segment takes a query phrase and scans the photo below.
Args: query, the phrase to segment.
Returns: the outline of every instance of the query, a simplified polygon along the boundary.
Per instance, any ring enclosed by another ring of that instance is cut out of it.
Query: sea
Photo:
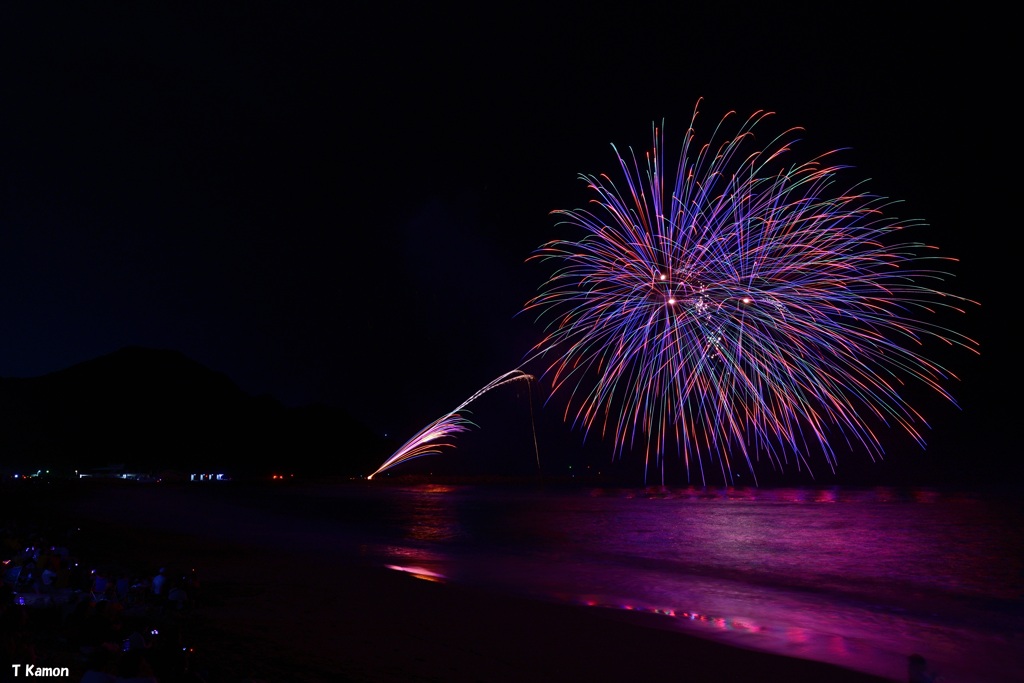
[[[598,610],[649,612],[655,625],[752,649],[826,662],[905,682],[908,656],[920,653],[944,682],[1024,682],[1024,503],[1013,495],[916,488],[621,488],[617,487],[415,483],[407,485],[362,483],[304,485],[257,497],[240,495],[230,504],[255,506],[321,539],[326,533],[351,552],[352,560],[425,578]]]

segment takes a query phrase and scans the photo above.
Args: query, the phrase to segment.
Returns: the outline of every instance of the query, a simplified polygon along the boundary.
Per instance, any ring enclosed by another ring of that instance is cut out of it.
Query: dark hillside
[[[251,397],[242,392],[228,377],[207,368],[176,351],[130,347],[38,378],[0,378],[0,469],[50,468],[56,471],[79,470],[122,464],[128,469],[155,473],[164,471],[223,470],[240,476],[262,474],[275,470],[331,474],[366,474],[385,456],[383,443],[367,428],[340,411],[322,405],[287,409],[271,397]]]

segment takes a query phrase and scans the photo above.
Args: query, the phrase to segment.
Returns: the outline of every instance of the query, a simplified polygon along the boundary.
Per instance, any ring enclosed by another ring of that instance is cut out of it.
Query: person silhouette
[[[167,580],[165,568],[161,567],[158,572],[153,578],[151,582],[151,589],[154,596],[163,598],[165,592]]]
[[[929,670],[926,659],[921,655],[916,653],[909,656],[908,661],[908,683],[935,683],[939,680],[935,673]]]

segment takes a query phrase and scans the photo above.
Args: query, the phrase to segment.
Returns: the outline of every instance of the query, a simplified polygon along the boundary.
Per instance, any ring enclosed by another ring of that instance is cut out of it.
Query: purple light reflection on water
[[[915,651],[925,655],[946,681],[1016,681],[1024,669],[1024,585],[1020,503],[932,491],[813,489],[759,490],[547,491],[485,487],[414,487],[379,491],[388,501],[389,528],[379,527],[380,543],[370,542],[366,555],[402,566],[416,565],[455,581],[556,601],[658,615],[664,625],[752,648],[827,661],[900,680],[905,677],[907,655]]]

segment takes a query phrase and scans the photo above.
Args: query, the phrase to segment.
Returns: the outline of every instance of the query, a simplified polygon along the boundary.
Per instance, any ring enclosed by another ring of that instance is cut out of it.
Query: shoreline
[[[245,510],[233,517],[230,508],[194,491],[116,483],[65,490],[25,489],[26,495],[4,495],[4,517],[81,528],[97,561],[140,568],[169,565],[198,570],[204,598],[190,611],[188,628],[208,683],[352,681],[371,683],[398,681],[521,681],[526,679],[612,681],[634,678],[715,676],[719,680],[833,681],[839,683],[878,683],[889,680],[828,664],[744,649],[659,626],[659,616],[552,603],[453,584],[421,580],[410,574],[357,564],[313,535],[277,536],[265,526],[280,513]]]

